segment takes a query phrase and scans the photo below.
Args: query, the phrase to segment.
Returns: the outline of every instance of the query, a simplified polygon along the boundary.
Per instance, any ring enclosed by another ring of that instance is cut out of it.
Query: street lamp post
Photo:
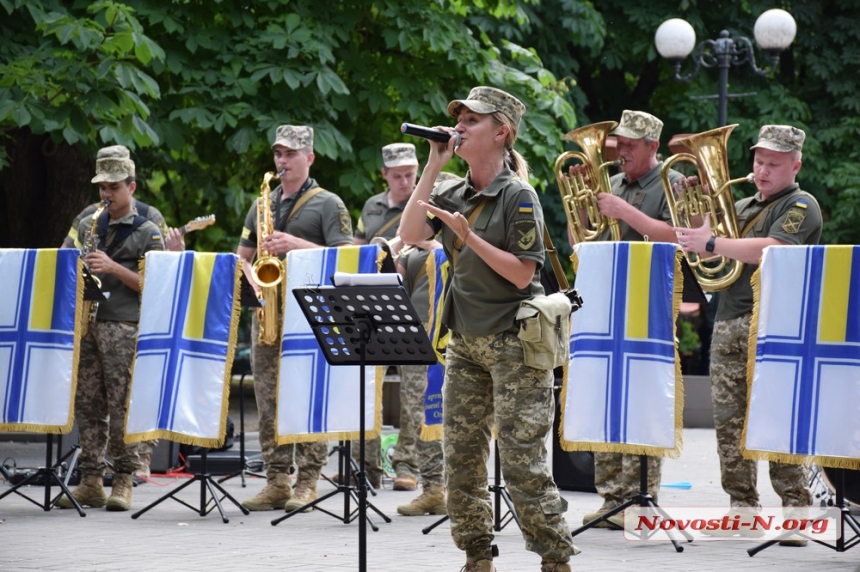
[[[718,40],[704,40],[695,47],[693,71],[686,75],[681,75],[680,71],[682,62],[693,50],[696,40],[695,32],[690,24],[683,19],[675,18],[667,20],[660,25],[655,35],[655,44],[659,53],[672,64],[675,78],[681,81],[690,81],[702,67],[710,68],[719,67],[719,127],[727,124],[728,75],[730,66],[740,66],[748,63],[754,72],[763,76],[773,72],[778,62],[780,53],[790,45],[796,33],[796,23],[789,13],[780,9],[771,9],[761,14],[755,23],[754,32],[756,42],[768,54],[769,64],[767,68],[761,69],[756,65],[752,42],[746,37],[731,38],[727,30],[721,31]],[[739,97],[750,94],[738,94],[733,97]]]

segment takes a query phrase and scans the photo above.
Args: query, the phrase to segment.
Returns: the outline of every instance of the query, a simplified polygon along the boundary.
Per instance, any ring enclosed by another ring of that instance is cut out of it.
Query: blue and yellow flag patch
[[[519,207],[518,212],[522,214],[530,214],[534,212],[533,203],[527,203],[523,202],[525,203],[519,203]]]

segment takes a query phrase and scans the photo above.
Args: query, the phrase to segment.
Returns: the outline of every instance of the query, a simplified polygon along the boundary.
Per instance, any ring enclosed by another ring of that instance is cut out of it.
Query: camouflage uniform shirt
[[[402,202],[390,208],[388,200],[389,190],[385,192],[375,195],[366,201],[363,208],[356,228],[355,237],[368,241],[376,237],[382,228],[395,217],[402,216],[407,201]],[[389,240],[395,237],[399,225],[399,221],[388,226],[380,236]]]
[[[531,283],[526,289],[520,289],[498,274],[467,246],[462,246],[457,253],[456,264],[452,264],[453,277],[445,299],[442,321],[452,330],[468,336],[480,336],[500,333],[512,327],[521,301],[543,293],[539,271],[544,259],[543,229],[544,219],[537,194],[531,186],[508,169],[504,169],[483,192],[477,193],[471,184],[469,175],[464,179],[441,182],[430,195],[430,203],[449,212],[459,212],[467,219],[484,198],[486,203],[479,215],[470,225],[473,233],[489,243],[522,259],[537,261],[537,267]],[[441,232],[441,241],[449,260],[454,261],[455,242],[460,246],[456,234],[438,219],[429,220],[436,233]]]
[[[739,229],[743,233],[749,221],[753,220],[764,208],[768,209],[755,223],[754,227],[744,235],[748,237],[766,237],[775,238],[789,245],[809,245],[818,244],[821,235],[822,223],[819,205],[812,195],[799,189],[798,184],[793,184],[768,199],[764,199],[760,193],[736,202],[736,210]],[[736,317],[752,311],[753,305],[753,297],[750,279],[758,265],[746,264],[740,277],[720,298],[720,302],[715,320],[724,320]]]

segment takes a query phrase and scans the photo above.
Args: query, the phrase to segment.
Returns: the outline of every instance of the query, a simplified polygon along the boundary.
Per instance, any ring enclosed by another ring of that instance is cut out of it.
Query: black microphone
[[[452,135],[447,132],[439,130],[408,123],[403,123],[401,126],[401,131],[403,134],[410,135],[442,143],[446,143],[451,139]],[[456,137],[455,146],[458,146],[460,142],[460,137],[459,133],[454,132],[453,137]]]

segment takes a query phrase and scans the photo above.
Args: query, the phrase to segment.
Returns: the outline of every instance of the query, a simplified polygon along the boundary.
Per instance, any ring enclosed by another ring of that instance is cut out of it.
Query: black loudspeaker
[[[592,452],[585,451],[569,452],[562,450],[560,443],[559,430],[561,419],[560,386],[555,391],[556,401],[556,407],[553,428],[553,450],[552,473],[558,488],[564,490],[584,492],[596,492],[594,481],[594,456]]]
[[[153,473],[167,473],[181,466],[181,462],[179,459],[179,444],[169,440],[164,439],[160,439],[157,445],[152,452],[150,470]]]

